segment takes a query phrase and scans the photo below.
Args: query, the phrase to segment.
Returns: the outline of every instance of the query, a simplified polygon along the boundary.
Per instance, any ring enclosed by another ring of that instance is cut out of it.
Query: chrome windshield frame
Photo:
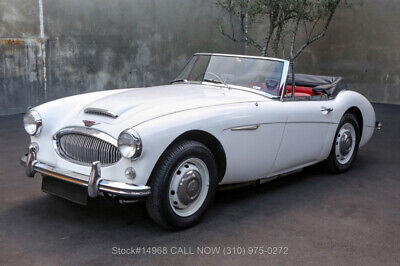
[[[229,89],[235,89],[255,93],[263,96],[270,99],[279,99],[282,101],[285,90],[289,68],[290,62],[287,60],[275,58],[268,57],[254,56],[243,55],[231,54],[209,53],[196,53],[190,57],[188,61],[185,65],[182,70],[183,70],[194,56],[216,56],[233,57],[244,58],[257,59],[281,62],[283,63],[283,67],[282,72],[280,83],[279,85],[280,95],[272,95],[262,91],[255,89],[247,87],[239,86],[227,83]],[[216,84],[204,81],[188,81],[188,84],[192,83],[196,84],[202,84],[207,83],[204,85],[211,85],[221,87],[225,87],[224,84]]]
[[[284,60],[284,67],[282,73],[281,83],[280,86],[281,94],[279,95],[280,101],[283,101],[283,97],[285,93],[286,89],[286,85],[288,77],[289,68],[290,64],[290,62],[286,60]]]

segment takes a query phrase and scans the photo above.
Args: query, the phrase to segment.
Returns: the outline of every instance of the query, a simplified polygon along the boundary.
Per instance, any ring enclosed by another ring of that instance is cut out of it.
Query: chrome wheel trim
[[[349,162],[354,152],[356,143],[356,135],[354,126],[350,123],[345,123],[340,129],[336,137],[335,142],[335,153],[337,161],[341,164],[345,164]]]
[[[198,211],[204,202],[207,196],[209,188],[209,172],[207,166],[201,159],[195,158],[189,158],[182,162],[175,170],[172,177],[169,188],[169,202],[172,209],[178,216],[187,217]]]

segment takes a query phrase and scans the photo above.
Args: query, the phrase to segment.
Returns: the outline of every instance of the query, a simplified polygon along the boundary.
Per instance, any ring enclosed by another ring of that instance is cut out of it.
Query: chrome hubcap
[[[208,193],[209,183],[209,174],[207,166],[201,159],[195,158],[189,158],[181,163],[175,170],[173,174],[169,189],[169,198],[170,206],[177,215],[184,217],[190,216],[198,210],[203,204]]]
[[[345,123],[340,129],[336,137],[335,150],[335,152],[338,162],[342,164],[346,164],[351,158],[354,152],[356,140],[356,136],[354,127],[353,125],[349,123]]]
[[[179,183],[177,192],[178,194],[178,198],[182,203],[187,205],[187,204],[191,203],[199,196],[201,189],[201,176],[199,172],[195,170],[190,170],[184,174]]]
[[[339,149],[341,154],[346,155],[351,151],[352,141],[353,143],[351,133],[347,132],[346,132],[340,137]]]

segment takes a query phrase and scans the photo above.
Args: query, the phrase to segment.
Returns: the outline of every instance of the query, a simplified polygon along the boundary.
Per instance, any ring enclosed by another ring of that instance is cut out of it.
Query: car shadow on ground
[[[35,224],[35,231],[39,234],[48,234],[52,227],[66,227],[81,230],[88,228],[95,234],[116,230],[123,231],[128,228],[127,233],[133,230],[135,234],[153,230],[161,234],[169,232],[155,225],[147,214],[144,201],[130,204],[122,204],[101,197],[94,199],[90,199],[87,206],[82,206],[54,196],[43,193],[38,197],[27,201],[23,201],[2,213],[2,217],[15,217],[17,213],[21,213],[20,217],[25,217],[29,213],[28,219],[23,219],[17,223],[13,223],[14,228],[18,225],[25,227]],[[224,191],[217,191],[215,200],[208,213],[200,224],[211,224],[215,221],[223,219],[224,223],[230,223],[223,217],[234,212],[236,216],[246,217],[251,212],[256,212],[260,210],[268,215],[277,214],[301,203],[304,199],[299,198],[296,191],[303,186],[307,186],[319,179],[333,178],[319,165],[306,168],[300,172],[279,178],[260,185],[250,185]],[[332,189],[326,191],[319,188],[318,193],[325,194],[330,192],[335,193]],[[7,214],[7,211],[12,212],[13,215]],[[35,179],[42,178],[37,175]],[[354,168],[357,170],[357,163]]]

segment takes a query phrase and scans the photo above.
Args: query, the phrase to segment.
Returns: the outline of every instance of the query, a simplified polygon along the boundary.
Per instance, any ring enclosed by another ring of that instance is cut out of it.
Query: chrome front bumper
[[[21,163],[25,168],[26,175],[29,177],[33,177],[36,172],[70,183],[85,187],[87,187],[89,197],[94,198],[98,196],[99,192],[130,199],[142,198],[151,194],[151,188],[148,186],[140,186],[114,181],[105,180],[101,178],[101,167],[100,162],[93,162],[91,169],[90,174],[86,175],[54,167],[40,162],[36,160],[36,147],[31,144],[27,154],[21,157]]]

